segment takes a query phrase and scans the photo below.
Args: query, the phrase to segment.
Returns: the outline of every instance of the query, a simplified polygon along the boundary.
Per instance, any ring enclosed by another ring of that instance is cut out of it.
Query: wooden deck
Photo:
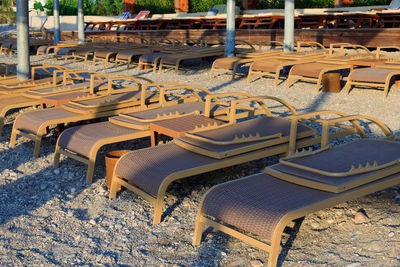
[[[400,28],[361,28],[357,29],[295,29],[295,41],[315,41],[327,46],[331,43],[344,42],[359,44],[370,47],[386,45],[395,45],[400,44]],[[115,37],[134,36],[139,36],[146,39],[167,38],[201,40],[199,39],[207,40],[208,43],[215,43],[219,40],[225,40],[225,30],[195,29],[197,30],[181,30],[137,31],[102,31],[86,32],[86,36],[102,36]],[[284,31],[279,29],[236,29],[236,39],[243,40],[253,44],[258,44],[262,42],[273,40],[283,41],[283,37]],[[62,32],[65,39],[77,38],[77,32]]]

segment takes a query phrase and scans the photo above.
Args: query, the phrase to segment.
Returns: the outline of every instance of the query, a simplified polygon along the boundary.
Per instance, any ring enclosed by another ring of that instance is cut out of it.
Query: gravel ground
[[[63,158],[59,169],[52,168],[54,145],[57,137],[54,130],[44,139],[40,157],[35,159],[30,156],[34,146],[28,139],[19,138],[15,148],[8,148],[13,118],[24,109],[8,114],[4,137],[0,137],[0,265],[59,265],[184,266],[260,266],[265,265],[269,254],[219,232],[208,231],[200,246],[194,248],[191,244],[197,209],[203,194],[215,184],[259,172],[266,166],[277,162],[277,156],[236,166],[229,170],[221,170],[187,179],[182,183],[174,183],[168,191],[166,199],[167,204],[162,223],[156,226],[151,225],[153,209],[149,203],[131,192],[124,191],[112,200],[108,199],[108,190],[105,184],[104,157],[105,151],[122,148],[127,149],[139,148],[149,144],[149,140],[125,143],[108,147],[100,152],[94,183],[85,184],[86,166],[74,160]],[[394,187],[371,195],[311,214],[305,218],[301,226],[283,248],[278,263],[284,266],[400,266],[400,187]],[[118,67],[77,63],[66,63],[67,67],[113,72],[120,72],[149,78],[157,82],[178,82],[202,86],[216,93],[241,91],[257,95],[272,95],[286,100],[302,113],[325,109],[335,109],[351,114],[363,114],[373,116],[386,123],[395,134],[400,135],[400,121],[398,117],[400,110],[400,89],[394,87],[390,92],[388,98],[384,100],[382,91],[354,89],[350,94],[316,93],[314,84],[299,82],[288,89],[283,81],[278,87],[273,86],[273,79],[261,78],[248,84],[244,78],[232,81],[228,75],[222,74],[213,79],[208,77],[209,69],[187,71],[177,77],[170,71],[158,74],[147,71],[139,72],[135,69],[126,70],[125,66]],[[32,56],[31,63],[65,64],[61,61]],[[15,63],[17,57],[0,55],[0,62]],[[366,222],[357,224],[355,218],[361,214],[360,210],[368,215]],[[371,127],[372,134],[377,129]]]

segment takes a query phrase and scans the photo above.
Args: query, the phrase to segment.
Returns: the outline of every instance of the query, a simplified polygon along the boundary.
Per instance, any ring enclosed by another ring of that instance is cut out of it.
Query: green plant
[[[115,15],[120,15],[123,10],[123,5],[122,0],[84,0],[84,15],[104,15],[108,16]],[[77,15],[77,0],[60,0],[59,5],[60,15]],[[53,15],[53,0],[47,0],[44,6],[47,10],[47,15],[49,16]]]
[[[37,11],[42,11],[43,13],[44,9],[44,8],[41,2],[35,1],[33,5],[33,9]]]
[[[148,10],[153,14],[157,14],[174,13],[175,8],[174,1],[175,0],[135,0],[134,9],[135,7],[135,12],[137,13],[142,10]]]
[[[16,14],[13,10],[12,5],[12,0],[4,0],[1,2],[0,9],[0,22],[3,23],[10,22],[15,22],[16,18]]]
[[[207,12],[209,8],[213,8],[215,5],[222,4],[226,4],[226,0],[189,0],[189,12],[193,13],[198,12]],[[236,6],[241,7],[242,5],[242,0],[236,0]]]

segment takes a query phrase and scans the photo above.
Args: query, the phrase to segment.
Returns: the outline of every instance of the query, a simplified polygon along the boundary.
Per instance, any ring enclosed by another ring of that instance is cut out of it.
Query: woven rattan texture
[[[139,131],[128,128],[118,126],[113,124],[109,122],[101,122],[92,124],[73,127],[65,130],[59,137],[58,143],[62,148],[66,148],[71,151],[75,152],[81,155],[88,157],[91,150],[94,144],[96,144],[99,140],[128,134],[132,134]]]
[[[297,159],[292,161],[297,164],[329,172],[348,172],[352,166],[357,167],[361,164],[361,165],[365,166],[367,162],[372,165],[375,160],[379,165],[394,161],[400,157],[400,143],[381,140],[358,140],[356,141],[339,146],[333,148],[314,155]],[[271,167],[273,169],[281,172],[286,173],[327,184],[338,186],[361,178],[372,173],[361,174],[344,177],[330,177],[289,166],[278,164]]]
[[[163,145],[160,145],[156,147],[146,148],[130,152],[119,160],[115,170],[116,174],[131,181],[141,189],[155,196],[163,180],[170,174],[175,172],[197,167],[216,162],[217,160],[190,152],[171,143]]]
[[[205,198],[202,208],[203,212],[222,221],[246,231],[257,235],[270,241],[274,230],[278,222],[286,213],[329,198],[335,194],[307,188],[276,179],[265,174],[258,174],[220,185],[210,191]]]
[[[42,124],[50,120],[60,119],[73,117],[78,116],[78,114],[71,112],[65,110],[61,108],[50,108],[52,109],[47,109],[28,112],[20,116],[15,120],[14,124],[14,128],[17,129],[32,133],[37,134],[39,129]]]

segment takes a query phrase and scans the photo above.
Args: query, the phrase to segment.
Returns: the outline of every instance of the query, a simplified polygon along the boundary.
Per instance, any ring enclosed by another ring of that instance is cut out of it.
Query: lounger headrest
[[[121,114],[118,116],[110,118],[109,121],[114,124],[121,126],[139,130],[145,130],[150,128],[150,123],[163,120],[177,118],[191,115],[204,114],[204,102],[188,102],[184,103],[145,111],[125,114]],[[221,108],[219,105],[213,105],[216,107],[212,107],[212,110],[220,110]]]
[[[69,111],[82,114],[101,112],[134,106],[139,105],[141,91],[132,91],[128,92],[110,95],[98,96],[94,96],[82,97],[81,99],[73,100],[67,103],[62,105],[62,108]],[[147,92],[146,99],[158,99],[157,93],[152,92]]]
[[[193,152],[214,158],[221,159],[269,147],[280,145],[288,142],[290,130],[290,120],[277,117],[261,117],[238,123],[221,126],[215,129],[186,134],[185,136],[174,140],[177,145]],[[299,123],[298,130],[298,138],[303,138],[312,136],[316,132],[311,128]]]
[[[338,193],[346,191],[400,172],[400,142],[384,140],[373,140],[365,139],[356,141],[332,148],[281,159],[280,163],[266,168],[265,171],[269,174],[280,179],[304,186],[328,192]]]

